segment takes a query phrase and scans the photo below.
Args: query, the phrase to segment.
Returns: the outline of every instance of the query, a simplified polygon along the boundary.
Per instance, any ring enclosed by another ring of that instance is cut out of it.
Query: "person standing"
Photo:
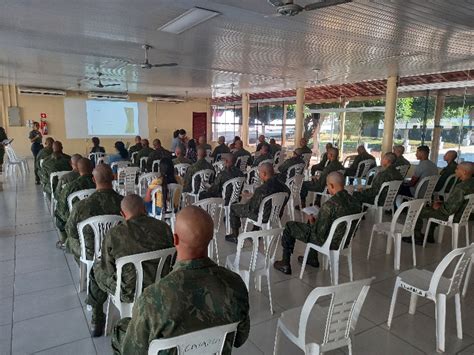
[[[5,149],[5,145],[7,145],[3,143],[3,141],[8,140],[5,130],[3,127],[0,127],[0,172],[1,174],[3,168]]]
[[[43,147],[42,142],[42,135],[40,131],[39,132],[39,127],[40,127],[38,122],[34,122],[32,131],[30,131],[29,135],[29,139],[31,143],[31,150],[34,158],[35,170],[35,182],[38,186],[40,183],[40,178],[38,174],[38,171],[36,162],[37,156],[39,152]]]

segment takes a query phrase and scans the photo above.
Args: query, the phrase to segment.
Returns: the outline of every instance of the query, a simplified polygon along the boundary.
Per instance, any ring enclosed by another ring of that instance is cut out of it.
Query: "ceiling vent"
[[[175,103],[182,103],[186,101],[182,98],[176,96],[162,95],[158,96],[158,95],[147,96],[147,102],[156,102]]]
[[[24,95],[45,96],[51,96],[62,97],[66,96],[66,91],[62,90],[54,89],[39,88],[25,87],[19,87],[18,91],[20,95]]]
[[[119,101],[126,101],[129,99],[129,95],[127,94],[112,93],[100,92],[89,92],[88,97],[90,99],[98,100]]]

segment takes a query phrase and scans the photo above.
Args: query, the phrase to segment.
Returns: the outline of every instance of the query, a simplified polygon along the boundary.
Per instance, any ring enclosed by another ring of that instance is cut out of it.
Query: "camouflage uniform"
[[[199,199],[204,199],[214,197],[221,197],[222,195],[223,187],[224,183],[231,179],[238,177],[243,177],[244,175],[238,167],[232,166],[231,168],[227,168],[218,174],[215,180],[208,190],[200,193]],[[227,189],[225,196],[225,204],[227,205],[231,197],[231,189]]]
[[[270,150],[270,154],[273,156],[275,156],[276,152],[281,151],[282,148],[281,145],[277,144],[269,144]]]
[[[73,181],[79,177],[80,175],[78,171],[76,170],[72,170],[72,171],[60,177],[54,191],[54,195],[57,200],[61,191],[64,186],[65,185]]]
[[[182,157],[178,157],[172,160],[172,161],[174,165],[181,164],[187,164],[191,165],[194,163],[191,160],[183,156]]]
[[[142,149],[138,151],[137,157],[136,157],[134,166],[140,166],[140,162],[141,158],[146,157],[147,157],[155,150],[149,147],[143,147]]]
[[[278,172],[279,172],[278,176],[280,180],[280,181],[285,182],[287,178],[287,173],[289,168],[297,164],[306,164],[301,156],[297,155],[290,158],[284,161],[278,168]]]
[[[133,152],[139,152],[143,147],[141,143],[138,143],[134,145],[129,148],[129,156],[131,157]]]
[[[347,168],[345,172],[345,176],[353,176],[356,174],[359,163],[365,160],[369,160],[369,159],[374,161],[372,165],[371,163],[370,169],[371,168],[376,166],[375,160],[376,161],[375,157],[370,154],[366,152],[361,153],[363,154],[358,154],[349,168]],[[361,173],[362,175],[362,171],[359,171],[359,177],[358,175],[359,178]]]
[[[406,165],[410,166],[411,165],[409,161],[402,155],[399,158],[398,156],[394,164],[394,167],[404,166]]]
[[[437,183],[434,191],[437,192],[441,190],[449,177],[455,173],[457,166],[457,162],[453,161],[446,166],[446,167],[441,170],[439,179]],[[451,182],[447,188],[449,189],[446,191],[450,191],[451,186],[455,182]]]
[[[262,162],[266,160],[272,160],[273,162],[273,157],[269,154],[259,154],[254,160],[252,164],[252,167],[256,167]]]
[[[70,162],[70,156],[63,154],[56,156],[52,153],[48,158],[44,160],[42,168],[39,173],[40,179],[43,189],[43,190],[47,195],[49,199],[50,197],[56,187],[58,180],[53,181],[53,191],[51,191],[50,180],[50,174],[54,172],[67,171],[71,171],[72,169]]]
[[[200,171],[208,169],[214,171],[212,164],[211,164],[204,159],[199,159],[198,161],[189,167],[184,177],[184,183],[183,192],[192,192],[192,178],[194,174]]]
[[[56,225],[60,231],[60,240],[64,243],[67,238],[65,230],[65,226],[70,214],[69,208],[67,200],[68,196],[73,193],[82,190],[95,188],[95,184],[92,178],[92,175],[84,175],[77,178],[77,179],[69,183],[64,185],[59,194],[57,198],[57,205],[55,211]],[[78,201],[73,201],[74,203]]]
[[[302,154],[308,154],[308,153],[312,154],[312,150],[306,145],[305,146],[300,148],[302,150]]]
[[[312,166],[311,169],[311,175],[315,176],[316,171],[323,171],[328,161],[327,151],[322,156],[320,161],[319,163]]]
[[[261,203],[265,197],[276,193],[283,192],[287,193],[288,196],[285,200],[282,210],[283,212],[291,192],[288,187],[279,180],[277,176],[274,176],[256,189],[250,200],[242,204],[240,203],[231,205],[230,214],[230,225],[234,232],[239,229],[241,225],[241,218],[250,218],[254,220],[257,220]],[[270,212],[270,208],[265,208],[265,212],[263,218],[264,223],[268,220]]]
[[[175,264],[172,272],[161,280],[145,289],[134,308],[132,318],[125,318],[121,320],[114,330],[112,345],[115,354],[134,354],[146,355],[151,341],[161,338],[169,338],[211,327],[239,322],[234,344],[235,347],[240,347],[247,340],[250,328],[248,291],[240,276],[216,264],[208,258],[180,261]],[[231,354],[231,343],[229,337],[226,342],[224,354]],[[159,355],[176,354],[175,349],[161,352]]]
[[[44,148],[40,150],[36,157],[35,162],[35,168],[34,166],[35,175],[39,176],[41,169],[40,164],[41,160],[43,160],[50,156],[52,153],[52,148],[44,147]]]
[[[2,166],[4,162],[5,147],[1,142],[8,139],[8,138],[4,130],[2,129],[0,129],[0,173],[2,170]]]
[[[217,146],[212,153],[211,156],[213,158],[216,160],[218,156],[219,156],[226,153],[230,153],[230,149],[225,144],[221,144]]]
[[[74,206],[67,221],[66,226],[67,239],[66,244],[67,250],[75,256],[77,261],[81,254],[79,235],[77,229],[77,224],[91,217],[103,215],[120,215],[120,204],[123,197],[110,188],[106,190],[98,190],[88,197],[88,198],[78,202]],[[84,234],[86,253],[88,258],[92,259],[94,254],[94,234],[91,228],[88,227],[84,229]]]
[[[204,144],[200,144],[196,147],[198,148],[202,148],[207,151],[207,150],[211,150],[212,152],[212,146],[210,144],[206,143]]]
[[[468,180],[459,182],[452,190],[449,195],[448,199],[444,202],[440,208],[436,210],[430,207],[424,207],[421,212],[415,226],[415,236],[417,239],[421,238],[421,232],[423,225],[423,219],[434,218],[447,221],[450,215],[455,214],[454,221],[455,223],[459,221],[467,202],[464,198],[469,195],[474,193],[474,177],[472,177]],[[435,226],[433,224],[428,233],[428,237],[433,237]]]
[[[109,293],[114,295],[116,288],[116,260],[125,256],[154,251],[173,247],[173,237],[171,229],[165,222],[143,215],[131,219],[110,229],[102,241],[102,251],[101,258],[95,261],[93,269],[90,275],[89,292],[86,303],[93,306],[92,323],[96,324],[104,320],[103,305],[107,299]],[[134,297],[136,278],[136,273],[133,265],[129,264],[122,269],[122,278],[121,301],[129,303],[134,302]],[[158,263],[154,260],[143,264],[143,271],[144,275],[143,284],[144,288],[152,284],[155,280]]]
[[[247,165],[251,165],[252,163],[252,157],[250,153],[246,150],[242,148],[242,149],[234,151],[233,154],[236,160],[236,165],[237,163],[237,158],[241,157],[242,156],[249,156],[249,157],[247,161]]]
[[[303,202],[305,201],[309,191],[323,192],[326,187],[326,180],[328,175],[333,172],[341,170],[345,170],[343,166],[340,162],[336,160],[337,161],[331,161],[324,169],[321,173],[319,179],[311,181],[304,181],[302,186],[300,195]]]
[[[171,158],[172,156],[171,152],[163,148],[158,148],[160,149],[153,150],[148,156],[147,163],[146,165],[147,171],[151,172],[152,170],[153,161],[158,160],[160,160],[166,157],[167,158]]]
[[[403,180],[403,178],[398,170],[392,165],[387,168],[376,175],[372,183],[371,187],[367,189],[360,192],[356,190],[353,195],[361,204],[366,203],[373,204],[377,195],[380,191],[382,184],[386,182],[397,181]],[[379,206],[383,206],[387,193],[387,189],[384,189],[378,201]]]
[[[320,208],[316,223],[312,224],[291,221],[287,222],[284,230],[282,239],[283,255],[283,259],[288,261],[294,249],[295,241],[299,240],[305,243],[311,242],[317,245],[322,246],[328,237],[333,223],[337,218],[359,213],[361,212],[361,204],[344,189],[334,195],[325,203]],[[331,244],[330,249],[334,250],[338,249],[344,235],[345,225],[337,228]],[[311,261],[316,261],[317,257],[317,253],[312,251],[309,257]],[[345,241],[347,245],[350,240]]]

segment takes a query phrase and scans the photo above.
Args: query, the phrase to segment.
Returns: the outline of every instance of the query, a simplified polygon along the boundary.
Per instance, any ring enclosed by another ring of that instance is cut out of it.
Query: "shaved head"
[[[82,158],[78,160],[77,164],[77,168],[80,175],[90,175],[92,172],[92,165],[90,160],[86,158]]]
[[[122,199],[121,204],[121,209],[124,216],[127,220],[131,218],[137,217],[146,214],[145,204],[142,198],[136,194],[132,194],[127,196]]]
[[[210,215],[205,211],[199,207],[195,206],[188,206],[181,210],[177,215],[176,219],[174,240],[178,255],[178,260],[185,260],[201,258],[207,256],[207,249],[209,242],[213,239],[214,224]]]
[[[270,163],[262,163],[258,168],[259,176],[261,180],[265,182],[274,176],[274,169],[272,164]]]
[[[54,142],[54,139],[52,137],[48,137],[47,139],[46,137],[45,144],[46,146],[51,147]]]
[[[444,156],[444,160],[449,163],[453,161],[457,158],[457,152],[454,150],[450,150],[446,152]]]
[[[73,165],[77,165],[78,161],[82,158],[82,155],[78,154],[73,154],[71,157],[71,164]]]
[[[474,174],[474,163],[472,162],[463,162],[459,164],[458,165],[458,170],[459,168],[462,170],[468,175],[469,175],[472,177]]]
[[[327,179],[327,183],[329,184],[331,183],[338,186],[343,187],[344,187],[344,177],[341,173],[337,172],[332,172],[328,175]]]
[[[59,141],[54,141],[53,145],[52,146],[53,152],[56,153],[62,153],[62,149],[63,149],[62,143]]]
[[[111,186],[114,177],[113,174],[112,170],[110,166],[106,164],[99,164],[93,171],[93,176],[95,181],[98,185],[101,184],[110,184]]]
[[[199,159],[202,159],[206,157],[207,156],[207,152],[205,148],[201,146],[197,148],[197,154]]]

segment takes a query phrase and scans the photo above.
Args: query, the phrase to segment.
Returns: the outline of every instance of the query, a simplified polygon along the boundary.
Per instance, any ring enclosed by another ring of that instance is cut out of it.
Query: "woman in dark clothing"
[[[38,122],[34,122],[33,125],[33,129],[29,134],[29,139],[32,144],[31,146],[31,150],[34,158],[35,168],[35,182],[37,185],[41,182],[40,181],[37,168],[35,167],[37,166],[36,162],[36,158],[40,150],[43,149],[42,140],[42,135],[40,131],[39,132],[39,127],[40,127]]]
[[[105,149],[101,146],[100,145],[100,139],[97,137],[93,137],[91,140],[93,144],[93,146],[90,152],[91,153],[105,153]]]
[[[194,139],[192,139],[188,141],[188,146],[186,152],[186,158],[190,159],[193,163],[197,161],[197,148],[196,143]]]

